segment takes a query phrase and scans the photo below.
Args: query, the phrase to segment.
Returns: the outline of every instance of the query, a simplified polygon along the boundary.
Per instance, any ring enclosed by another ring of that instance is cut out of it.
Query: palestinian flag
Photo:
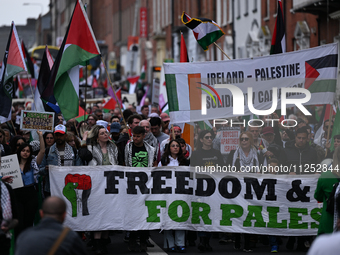
[[[29,75],[30,74],[32,79],[33,79],[37,78],[35,76],[35,70],[33,62],[28,52],[26,47],[25,46],[24,42],[22,39],[21,44],[22,50],[24,58],[28,71]]]
[[[111,85],[108,90],[108,94],[112,97],[111,98],[103,107],[103,108],[108,110],[115,109],[115,108],[117,104],[116,98],[117,96],[118,101],[122,108],[121,92],[121,88],[115,91],[115,94],[113,91]],[[116,97],[115,95],[116,94]]]
[[[305,88],[309,90],[311,93],[334,92],[336,91],[336,84],[337,80],[336,79],[338,68],[337,69],[338,63],[338,54],[332,54],[313,59],[311,59],[305,62]]]
[[[183,35],[182,31],[181,33],[181,37],[180,52],[180,62],[189,62],[189,58],[188,57],[186,45]]]
[[[183,12],[181,19],[184,24],[193,31],[193,33],[199,45],[206,51],[208,50],[209,45],[213,43],[219,39],[224,33],[220,27],[213,21],[209,19],[205,18],[191,18],[187,13]]]
[[[76,4],[65,36],[54,64],[52,69],[50,83],[54,83],[54,95],[58,103],[62,113],[65,119],[68,120],[79,115],[79,65],[86,65],[86,62],[100,54],[99,49],[82,2],[78,0]]]
[[[273,35],[272,39],[271,46],[270,54],[274,54],[285,53],[286,51],[285,32],[285,26],[284,22],[282,4],[281,0],[278,0],[278,4],[276,21]]]
[[[129,94],[131,94],[135,93],[136,87],[139,80],[140,76],[133,76],[135,77],[131,77],[127,78],[127,85]]]
[[[18,35],[13,21],[12,23],[10,33],[7,44],[6,49],[4,56],[3,61],[0,77],[0,114],[3,118],[0,119],[1,123],[9,120],[12,106],[12,99],[14,95],[15,90],[14,92],[13,76],[23,71],[27,71]]]
[[[54,96],[53,90],[53,86],[48,86],[51,73],[51,70],[53,66],[53,59],[49,51],[47,45],[45,48],[40,67],[39,75],[36,89],[35,94],[35,106],[37,107],[36,111],[44,111],[51,112],[56,111],[54,112],[59,113],[60,111],[59,107],[53,107],[56,106],[56,100]],[[49,105],[49,104],[53,106],[49,106]]]

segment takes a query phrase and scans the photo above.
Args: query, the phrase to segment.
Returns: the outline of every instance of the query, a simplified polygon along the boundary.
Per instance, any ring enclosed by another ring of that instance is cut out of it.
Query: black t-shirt
[[[144,144],[140,147],[138,147],[133,144],[132,147],[132,166],[135,167],[148,167],[148,154]]]
[[[198,166],[202,167],[207,166],[215,166],[219,165],[220,166],[224,166],[224,161],[221,153],[220,152],[220,151],[213,149],[206,150],[202,149],[198,149],[193,152],[190,163],[192,167],[193,166]]]

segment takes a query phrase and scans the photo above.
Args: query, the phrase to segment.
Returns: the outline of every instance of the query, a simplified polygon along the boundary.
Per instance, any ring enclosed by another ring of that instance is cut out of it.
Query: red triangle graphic
[[[99,54],[95,41],[95,39],[92,34],[86,19],[78,1],[76,6],[74,12],[70,26],[69,32],[67,37],[66,44],[73,44],[78,46],[84,50],[93,54]]]
[[[108,110],[115,109],[117,103],[115,99],[111,98],[103,107],[105,109],[110,109]]]
[[[194,30],[193,32],[194,36],[196,39],[197,41],[198,35],[200,33],[196,33]]]
[[[98,88],[98,83],[96,77],[93,78],[92,88]]]
[[[25,66],[22,58],[20,52],[19,47],[22,47],[18,45],[15,35],[15,34],[12,30],[11,40],[9,49],[8,54],[7,64],[20,67],[25,70]]]
[[[305,79],[305,88],[308,89],[320,74],[319,73],[318,71],[306,62],[305,63],[306,76]]]

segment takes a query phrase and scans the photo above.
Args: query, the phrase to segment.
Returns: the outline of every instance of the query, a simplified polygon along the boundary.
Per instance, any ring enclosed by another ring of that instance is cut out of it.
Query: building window
[[[298,21],[294,32],[294,50],[308,49],[310,46],[310,30],[308,25],[306,21]]]
[[[253,0],[254,6],[254,7],[252,11],[254,13],[258,12],[257,11],[257,0]]]
[[[228,0],[223,0],[222,8],[223,12],[222,26],[228,25],[227,24],[227,18],[228,12],[227,14],[228,8]]]
[[[241,5],[240,1],[241,0],[237,1],[238,6],[237,11],[237,15],[236,19],[240,19],[241,15]]]
[[[216,22],[219,26],[220,25],[222,24],[221,20],[222,22],[222,11],[221,0],[216,0]]]
[[[266,16],[264,17],[264,21],[268,21],[270,16],[270,4],[269,6],[270,1],[269,0],[265,0],[265,7],[264,5],[265,9],[265,12],[264,12]]]
[[[230,58],[232,59],[233,57],[233,41],[232,36],[228,35],[226,35],[225,38],[223,45],[223,48],[225,52],[229,57]],[[223,53],[223,59],[226,60],[228,59]]]
[[[245,0],[245,11],[244,16],[248,16],[249,15],[248,10],[249,12],[249,0]]]
[[[262,26],[259,30],[258,37],[259,43],[259,47],[260,55],[262,56],[269,55],[270,51],[271,43],[271,34],[268,26],[266,25],[267,26]]]

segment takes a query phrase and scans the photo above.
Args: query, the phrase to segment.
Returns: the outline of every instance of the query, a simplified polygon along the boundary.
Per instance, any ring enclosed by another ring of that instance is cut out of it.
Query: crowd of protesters
[[[195,129],[194,145],[183,139],[183,129],[178,125],[170,124],[171,118],[165,113],[160,113],[158,106],[142,106],[139,115],[132,104],[122,112],[118,108],[105,112],[100,103],[86,109],[87,117],[80,121],[73,119],[65,121],[62,115],[58,114],[53,132],[28,132],[20,129],[20,111],[25,108],[17,104],[13,107],[11,121],[2,124],[0,130],[0,144],[1,156],[17,154],[24,187],[12,190],[8,184],[12,181],[10,176],[2,176],[1,187],[1,225],[0,240],[1,254],[7,254],[10,243],[7,233],[11,228],[17,241],[16,247],[20,247],[20,235],[38,222],[37,214],[41,200],[50,197],[49,166],[118,165],[129,167],[182,166],[232,165],[238,171],[242,171],[242,167],[258,167],[258,172],[261,172],[260,166],[290,166],[291,173],[271,172],[275,174],[288,174],[299,175],[306,174],[301,166],[316,164],[325,164],[334,168],[338,165],[340,158],[340,133],[334,136],[334,151],[331,145],[331,137],[334,119],[326,120],[322,123],[322,132],[318,140],[313,140],[317,127],[316,121],[298,114],[291,114],[288,118],[296,120],[297,125],[293,127],[285,127],[277,122],[272,126],[270,119],[280,119],[276,113],[262,118],[264,126],[242,126],[242,118],[233,119],[240,133],[237,147],[226,155],[220,153],[221,141],[220,130],[230,126],[226,124],[203,130],[197,125]],[[198,232],[179,230],[174,231],[166,230],[164,234],[164,248],[176,252],[185,252],[188,246],[196,246],[199,251],[208,253],[214,249],[209,242],[210,238],[216,234],[220,236],[220,243],[234,242],[234,248],[250,252],[255,248],[258,241],[271,246],[268,251],[277,252],[282,241],[280,236],[261,236],[246,234],[212,233],[202,231]],[[332,233],[337,226],[337,215],[328,208],[330,197],[335,205],[336,196],[340,191],[337,184],[340,180],[340,174],[328,171],[314,177],[319,178],[315,193],[315,199],[324,204],[319,227],[318,235]],[[131,251],[144,251],[153,246],[149,239],[149,231],[127,231],[124,240],[128,243],[127,248]],[[109,230],[86,234],[87,243],[98,255],[107,253],[106,245],[110,243]],[[310,236],[289,237],[285,249],[307,251],[313,240]]]

